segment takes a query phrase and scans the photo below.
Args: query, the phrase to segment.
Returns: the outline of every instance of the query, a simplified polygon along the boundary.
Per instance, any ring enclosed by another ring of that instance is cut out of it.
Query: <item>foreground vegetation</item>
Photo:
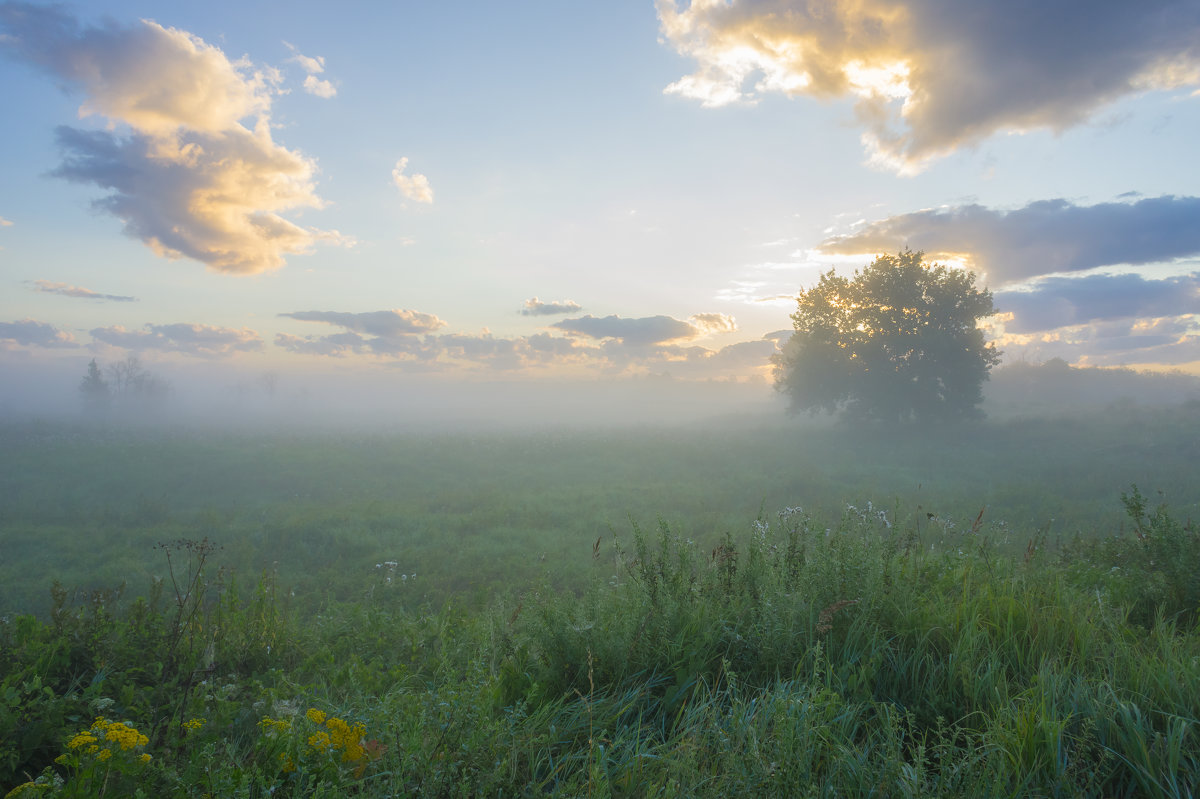
[[[393,564],[384,564],[361,602],[327,604],[315,618],[288,612],[269,574],[248,587],[218,568],[219,551],[208,541],[178,541],[162,547],[167,576],[131,603],[107,591],[76,597],[57,589],[49,617],[14,616],[0,626],[0,782],[15,796],[727,796],[731,795],[828,796],[1189,796],[1200,781],[1200,629],[1200,532],[1133,491],[1124,497],[1130,532],[1048,553],[1035,535],[1019,558],[1005,557],[981,522],[960,528],[936,519],[899,520],[874,507],[851,508],[829,526],[796,507],[754,522],[749,533],[703,549],[662,524],[652,532],[634,528],[594,547],[590,587],[577,595],[539,586],[498,598],[482,611],[417,606]]]
[[[1193,796],[1200,781],[1200,558],[1194,454],[1200,444],[1199,407],[1154,412],[1007,421],[938,432],[734,427],[700,430],[383,437],[94,429],[39,423],[0,427],[0,745],[0,796],[215,796]],[[1147,499],[1131,482],[1165,490]]]

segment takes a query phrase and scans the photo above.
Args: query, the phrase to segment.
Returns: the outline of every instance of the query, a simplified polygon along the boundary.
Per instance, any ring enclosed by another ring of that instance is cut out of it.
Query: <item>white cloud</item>
[[[13,225],[13,222],[2,217],[0,217],[0,227],[8,227]]]
[[[301,66],[307,74],[302,86],[307,93],[326,99],[336,96],[337,88],[328,80],[315,77],[325,71],[325,58],[320,56],[312,57],[301,54],[295,46],[285,41],[284,43],[294,55],[288,60]]]
[[[1193,0],[1160,0],[1150,8],[1138,3],[1097,3],[1080,0],[1018,4],[1002,0],[865,0],[819,3],[779,0],[702,0],[681,8],[675,0],[658,0],[657,7],[663,37],[680,53],[695,59],[697,70],[666,87],[666,92],[696,99],[709,108],[738,102],[751,103],[770,93],[818,98],[853,97],[871,161],[904,172],[916,171],[928,160],[1001,131],[1062,130],[1084,121],[1107,104],[1128,94],[1200,84],[1200,10]]]
[[[305,79],[303,85],[306,92],[324,99],[328,99],[336,96],[337,90],[331,82],[323,79],[319,79],[313,75],[308,75]]]
[[[404,174],[408,164],[408,157],[402,157],[397,162],[392,172],[392,178],[394,183],[404,196],[413,201],[432,205],[433,199],[433,191],[426,175],[414,173],[410,176]]]
[[[232,62],[218,48],[189,33],[146,21],[126,27],[114,23],[88,29],[57,8],[9,4],[0,7],[0,26],[7,30],[0,47],[40,68],[86,95],[79,114],[103,116],[110,130],[93,132],[60,127],[57,137],[66,157],[54,174],[78,182],[95,185],[111,193],[94,204],[124,221],[125,231],[165,257],[189,257],[225,273],[255,273],[283,266],[286,255],[306,252],[318,241],[347,243],[338,233],[302,227],[283,217],[284,213],[323,206],[314,188],[315,164],[309,159],[272,141],[269,107],[281,75],[269,68],[254,70],[244,61]]]

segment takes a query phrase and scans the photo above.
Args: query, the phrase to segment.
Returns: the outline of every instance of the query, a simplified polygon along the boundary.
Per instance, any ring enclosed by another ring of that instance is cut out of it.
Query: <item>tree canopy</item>
[[[983,383],[1001,355],[994,345],[986,343],[977,321],[994,313],[991,292],[974,288],[975,275],[967,271],[923,262],[923,252],[906,251],[895,255],[883,255],[849,279],[830,271],[822,275],[817,285],[798,294],[798,308],[792,316],[795,332],[774,359],[776,387],[788,396],[791,412],[841,412],[853,417],[892,421],[930,421],[978,416]]]

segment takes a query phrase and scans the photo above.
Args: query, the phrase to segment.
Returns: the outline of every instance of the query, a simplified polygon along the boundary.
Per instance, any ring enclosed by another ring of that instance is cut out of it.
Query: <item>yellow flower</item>
[[[112,751],[106,748],[97,753],[97,760],[101,761],[105,761],[112,757]]]
[[[324,712],[314,708],[310,708],[306,713],[306,717],[315,724],[323,724],[326,719],[326,715]]]
[[[206,719],[202,718],[194,718],[185,722],[183,726],[186,730],[193,731],[200,728],[206,723]]]
[[[140,762],[144,763],[148,763],[153,757],[148,753],[143,753],[140,757]]]
[[[285,719],[274,720],[269,717],[264,717],[258,724],[266,734],[282,734],[287,732],[290,728],[290,722]]]
[[[98,739],[93,735],[88,732],[77,733],[67,744],[69,749],[76,749],[81,748],[87,745],[96,743]]]

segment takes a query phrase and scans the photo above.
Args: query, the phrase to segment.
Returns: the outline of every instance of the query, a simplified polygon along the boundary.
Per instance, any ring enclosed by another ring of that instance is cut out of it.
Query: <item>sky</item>
[[[0,3],[0,373],[13,381],[38,369],[79,380],[91,358],[108,365],[132,355],[164,374],[376,375],[402,381],[556,381],[668,376],[676,380],[770,383],[769,358],[788,333],[796,294],[832,268],[849,275],[879,254],[910,248],[975,272],[1000,311],[985,326],[1008,362],[1062,358],[1075,365],[1200,370],[1200,5],[1193,0],[1100,1],[950,0],[609,0],[603,3],[239,2],[92,1],[85,4]]]

